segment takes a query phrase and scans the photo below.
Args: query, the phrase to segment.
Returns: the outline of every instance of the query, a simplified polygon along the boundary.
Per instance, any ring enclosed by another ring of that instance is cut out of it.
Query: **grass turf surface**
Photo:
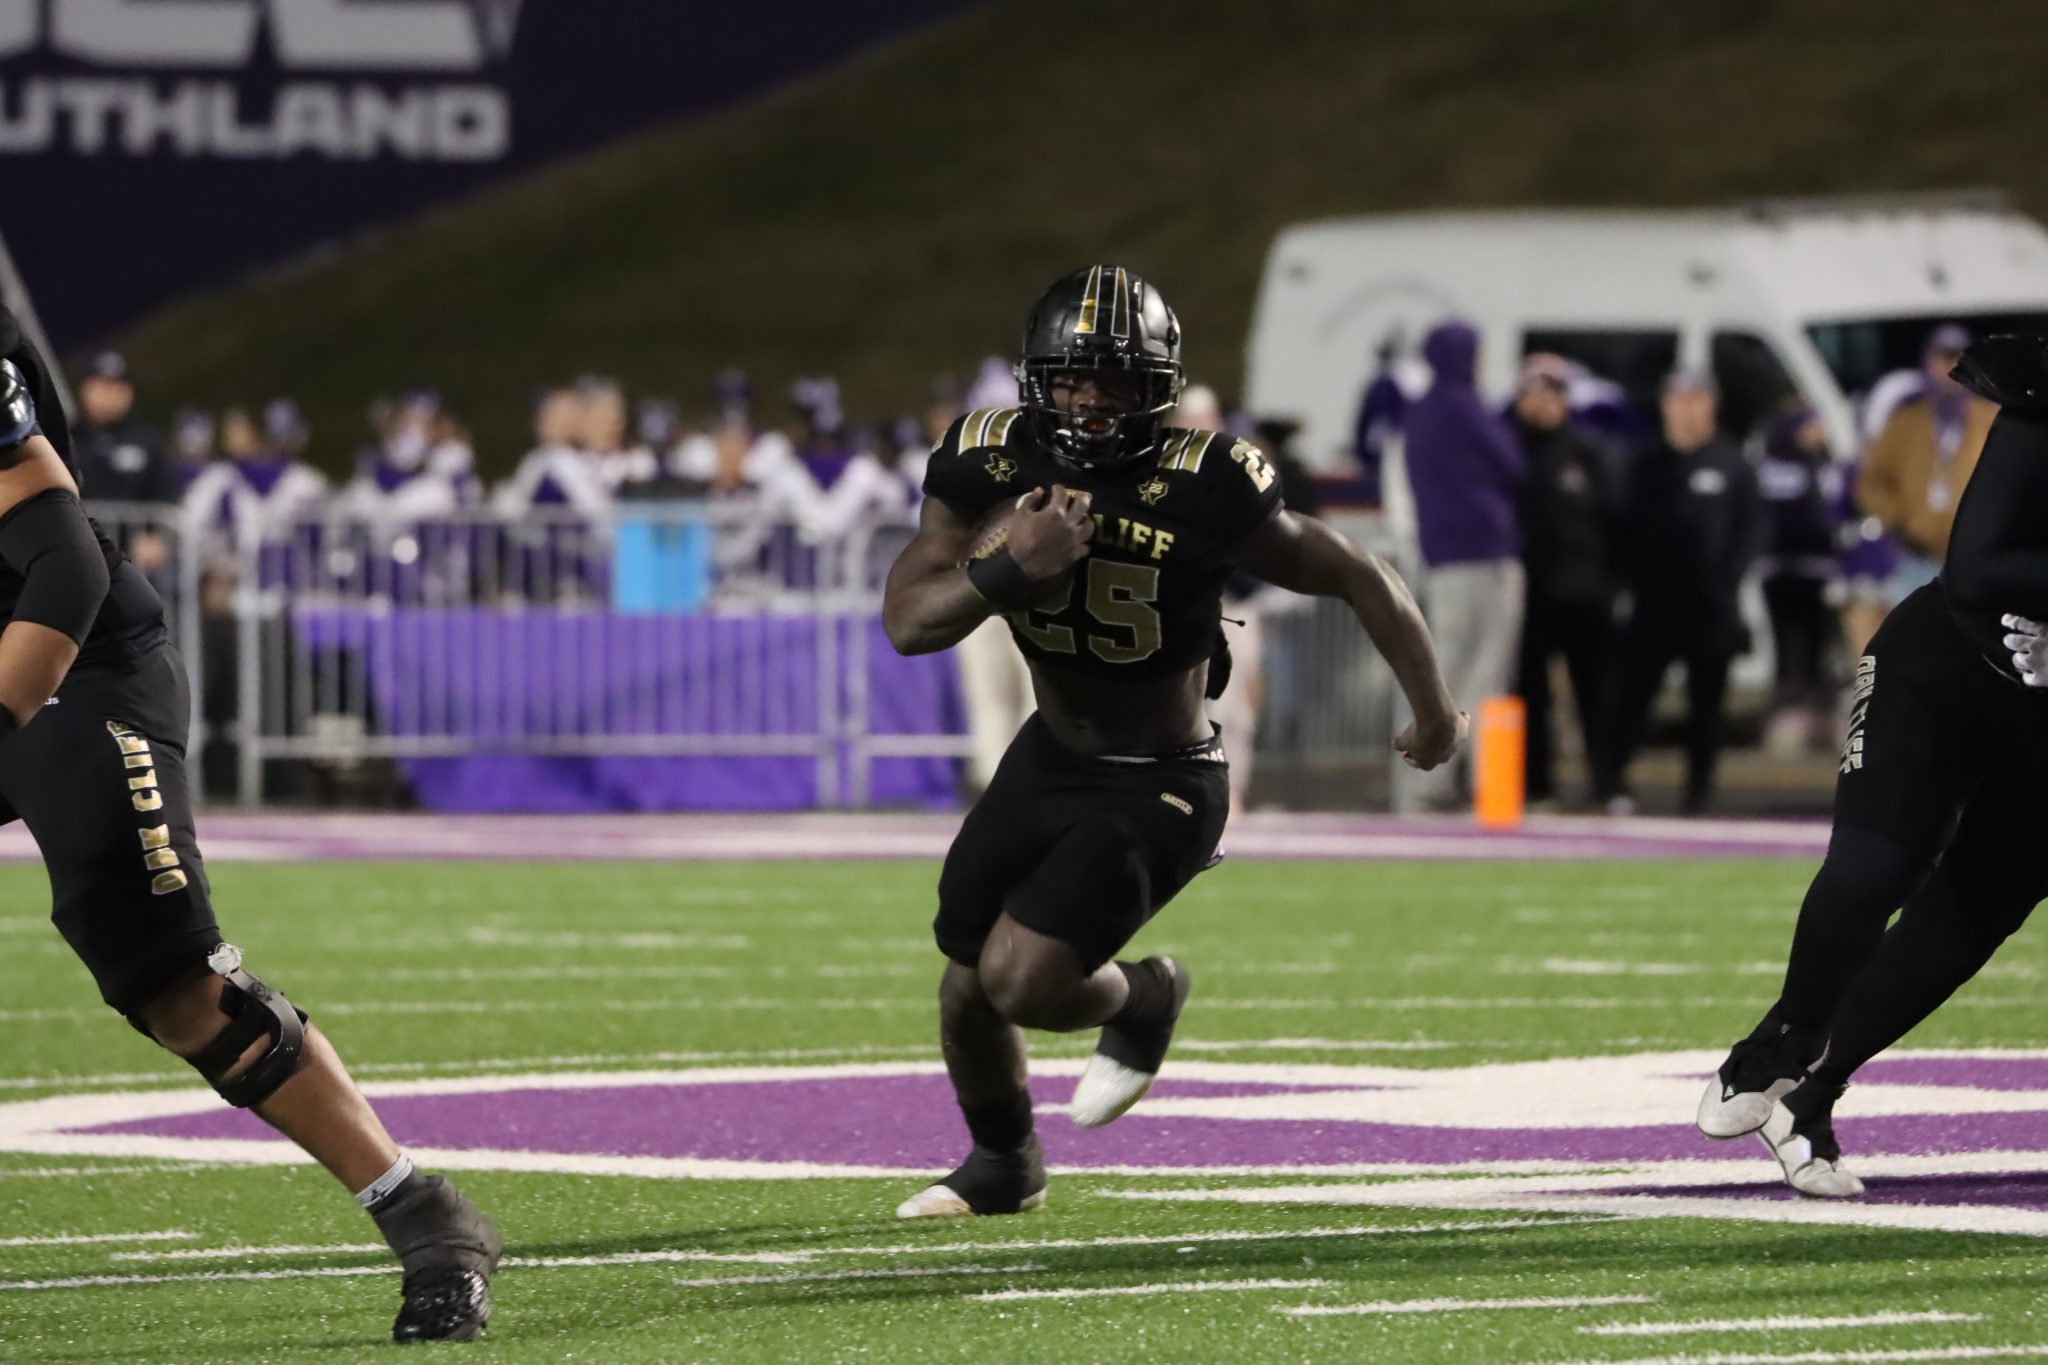
[[[1613,1219],[1439,1209],[1147,1202],[1112,1193],[1285,1183],[1281,1177],[1060,1175],[1047,1211],[1022,1218],[901,1225],[889,1212],[918,1179],[683,1180],[482,1170],[459,1175],[527,1261],[598,1260],[508,1267],[479,1361],[1561,1361],[1926,1351],[2048,1343],[2038,1312],[2039,1242],[2029,1237],[1686,1218]],[[255,968],[311,1011],[366,1081],[553,1070],[604,1071],[706,1064],[930,1060],[937,961],[924,930],[934,872],[927,864],[644,865],[392,864],[226,866],[216,872],[221,917]],[[1740,1032],[1768,998],[1808,867],[1798,862],[1606,864],[1229,864],[1193,886],[1139,943],[1184,956],[1200,974],[1181,1059],[1438,1067],[1711,1047]],[[376,1240],[369,1224],[317,1170],[0,1152],[0,1285],[112,1276],[225,1275],[221,1278],[0,1291],[0,1361],[339,1361],[382,1355],[396,1275],[268,1276],[384,1265],[359,1247]],[[97,1006],[85,975],[42,919],[39,871],[0,869],[11,913],[0,919],[0,1103],[106,1090],[189,1088],[193,1082]],[[1908,1042],[1919,1047],[2043,1046],[2038,936],[2020,935],[1991,970]],[[1582,1331],[1605,1324],[1944,1313],[1967,1319],[1626,1337]],[[1276,1309],[1423,1300],[1617,1297],[1649,1301],[1575,1307],[1294,1317]],[[974,1294],[1116,1288],[1147,1294],[988,1301]],[[48,1245],[22,1239],[178,1233],[152,1241]],[[1033,1039],[1037,1057],[1080,1058],[1088,1039]],[[1046,1125],[1055,1164],[1077,1149],[1076,1134]],[[1284,1283],[1264,1288],[1197,1290],[1199,1281]]]

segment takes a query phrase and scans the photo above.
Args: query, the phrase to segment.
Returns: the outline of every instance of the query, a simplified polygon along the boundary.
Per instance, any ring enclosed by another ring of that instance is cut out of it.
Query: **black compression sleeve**
[[[0,518],[0,557],[24,579],[11,619],[29,621],[60,631],[76,643],[83,643],[110,588],[108,563],[74,494],[64,489],[46,489],[18,504]]]
[[[1957,511],[1943,575],[1951,600],[1962,610],[1992,614],[2013,613],[2048,620],[2048,544],[2038,530],[2048,512],[2048,419],[2007,409],[1995,421]]]

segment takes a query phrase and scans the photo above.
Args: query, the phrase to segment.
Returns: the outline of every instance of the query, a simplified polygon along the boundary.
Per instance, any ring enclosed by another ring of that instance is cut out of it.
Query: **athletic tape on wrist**
[[[1015,610],[1028,605],[1033,585],[1008,548],[1004,546],[984,557],[969,561],[966,567],[969,583],[983,599],[1004,610]]]

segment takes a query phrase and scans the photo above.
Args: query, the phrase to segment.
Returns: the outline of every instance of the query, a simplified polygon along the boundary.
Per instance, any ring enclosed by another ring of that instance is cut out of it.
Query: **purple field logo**
[[[1777,1168],[1754,1140],[1711,1143],[1689,1125],[1700,1087],[1718,1054],[1667,1053],[1439,1068],[1176,1061],[1143,1105],[1109,1129],[1079,1130],[1062,1113],[1080,1064],[1048,1063],[1034,1085],[1048,1158],[1058,1170],[1123,1175],[1212,1175],[1203,1189],[1121,1190],[1132,1197],[1573,1210],[1624,1215],[1789,1218],[2048,1235],[2048,1051],[1902,1053],[1869,1065],[1842,1106],[1837,1131],[1871,1195],[1848,1205],[1796,1200],[1777,1179]],[[951,1166],[965,1143],[944,1077],[935,1064],[888,1064],[529,1074],[384,1083],[366,1087],[399,1141],[440,1167],[709,1178],[919,1177]],[[0,1151],[276,1163],[302,1159],[259,1122],[199,1089],[75,1095],[0,1106]],[[1315,1184],[1238,1187],[1229,1176],[1299,1176]]]

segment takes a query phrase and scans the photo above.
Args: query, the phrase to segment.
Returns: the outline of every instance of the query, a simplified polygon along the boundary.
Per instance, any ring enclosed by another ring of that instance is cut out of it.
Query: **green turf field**
[[[1229,864],[1199,881],[1141,940],[1191,963],[1199,983],[1167,1081],[1123,1122],[1091,1135],[1046,1112],[1041,1126],[1057,1175],[1047,1210],[1019,1218],[899,1224],[892,1206],[965,1150],[929,1068],[937,962],[925,930],[934,869],[922,864],[345,864],[220,867],[214,879],[229,935],[332,1035],[409,1146],[458,1149],[459,1181],[498,1218],[510,1244],[488,1340],[459,1350],[477,1361],[1219,1361],[1816,1361],[1998,1359],[2048,1354],[2039,1270],[2048,1196],[2035,1155],[2045,1109],[2041,935],[2025,934],[1910,1045],[1924,1052],[1844,1101],[1842,1136],[1874,1188],[1865,1206],[1819,1208],[1771,1198],[1762,1148],[1688,1138],[1696,1062],[1653,1056],[1725,1046],[1770,998],[1807,865],[1790,863]],[[396,1293],[367,1219],[315,1169],[277,1164],[220,1123],[204,1091],[97,1004],[88,979],[43,920],[40,872],[0,869],[0,1362],[352,1361],[380,1357]],[[1534,1111],[1567,1082],[1588,1097],[1586,1128],[1544,1128]],[[1052,1105],[1089,1043],[1042,1039]]]

